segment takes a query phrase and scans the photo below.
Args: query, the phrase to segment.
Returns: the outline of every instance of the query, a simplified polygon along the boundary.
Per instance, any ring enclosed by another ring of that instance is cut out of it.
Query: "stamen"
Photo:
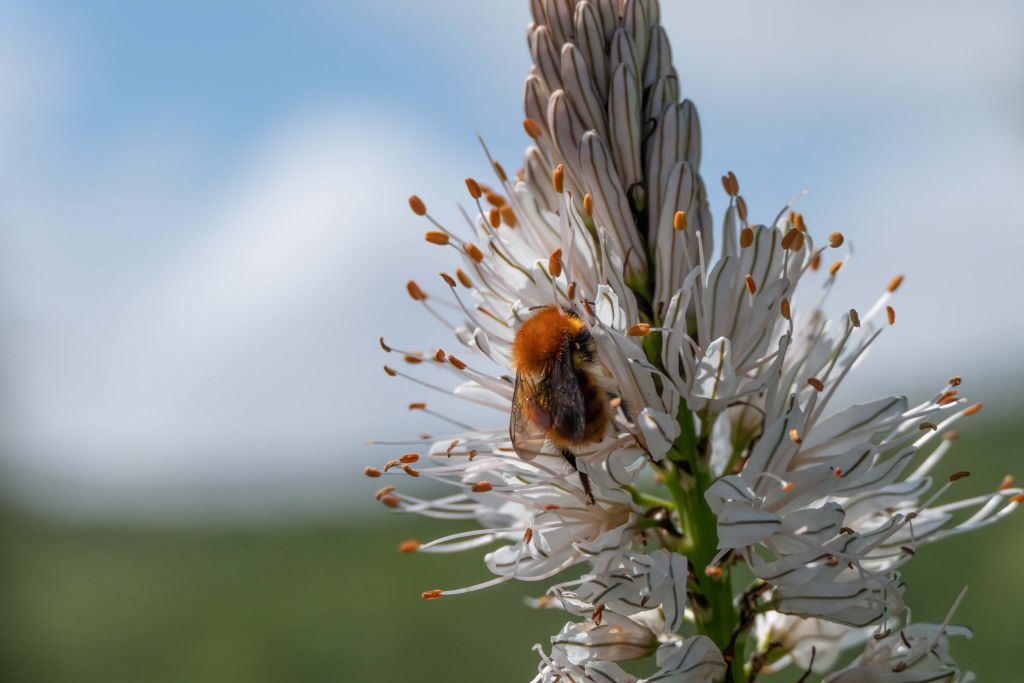
[[[388,353],[392,352],[392,348],[386,344],[383,337],[379,338],[380,345],[383,350]]]
[[[488,217],[488,221],[491,226],[496,229],[500,227],[501,221],[501,215],[497,207],[493,207],[489,210]]]
[[[839,271],[843,265],[842,261],[836,261],[830,266],[829,271],[830,276],[835,276]]]
[[[891,305],[886,307],[887,318],[890,326],[894,325],[895,321],[895,310]]]
[[[421,473],[408,465],[404,465],[402,469],[408,475],[414,477],[419,477]]]
[[[901,274],[896,276],[889,282],[887,287],[887,291],[891,293],[895,292],[900,286],[904,279],[904,275]]]
[[[444,363],[446,355],[443,349],[438,348],[435,352],[434,356],[434,360],[439,363]]]
[[[708,577],[714,579],[721,579],[724,575],[724,570],[720,567],[716,565],[710,565],[704,568],[704,574]]]
[[[529,544],[533,536],[533,529],[529,527],[525,531],[523,537],[523,541],[525,544]]]
[[[532,119],[526,118],[523,122],[523,128],[528,136],[535,140],[539,139],[542,135],[542,130],[539,124]]]
[[[807,379],[807,384],[814,388],[816,391],[820,392],[824,390],[824,385],[822,381],[816,378],[812,377]]]
[[[583,199],[583,209],[585,213],[588,217],[593,217],[593,208],[594,208],[592,195],[589,193],[585,193]]]
[[[398,374],[395,370],[390,367],[384,364],[383,368],[386,374],[393,377],[397,375]]]
[[[394,491],[396,486],[385,486],[377,491],[374,496],[376,500],[380,501],[382,497]]]
[[[492,484],[486,481],[483,481],[475,483],[471,486],[471,491],[478,493],[482,493],[491,491],[493,487]]]
[[[806,233],[807,229],[805,223],[802,213],[798,212],[794,212],[793,216],[794,220],[794,226],[796,230],[802,233]]]
[[[464,249],[468,256],[476,263],[481,263],[484,258],[483,254],[475,244],[466,242],[464,245]]]
[[[627,333],[629,336],[640,337],[646,336],[650,333],[651,329],[650,325],[646,323],[638,323],[627,328]]]
[[[445,282],[449,287],[453,288],[456,286],[456,282],[451,276],[444,272],[441,272],[439,275]]]
[[[1024,502],[1024,494],[1017,494],[1009,499],[1009,503],[1018,504]]]
[[[417,216],[424,216],[427,210],[422,200],[417,195],[410,195],[408,202],[411,209]]]
[[[959,376],[952,376],[948,381],[949,385],[954,387],[959,386],[962,382],[962,378]]]
[[[408,453],[401,456],[398,461],[404,464],[409,464],[417,462],[419,459],[419,455],[416,453]]]
[[[757,288],[756,284],[753,278],[750,274],[746,274],[745,279],[746,287],[748,291],[752,296],[756,294]]]
[[[742,196],[736,196],[736,202],[737,212],[742,222],[746,223],[748,219],[748,213],[747,206],[745,200]]]
[[[396,496],[388,494],[381,497],[379,501],[389,508],[398,508],[400,505],[400,499]]]
[[[474,287],[474,285],[472,281],[469,277],[461,268],[457,268],[455,272],[457,277],[459,281],[465,288],[470,289]]]
[[[855,328],[859,328],[861,324],[859,315],[855,309],[850,309],[849,317],[852,324]]]
[[[421,544],[416,540],[410,539],[401,543],[398,547],[398,552],[402,554],[406,554],[415,552],[419,549]]]
[[[839,231],[831,232],[828,238],[829,243],[832,248],[839,248],[844,243],[845,239],[843,234]]]
[[[558,164],[552,174],[552,182],[555,192],[559,194],[563,193],[564,189],[564,164]]]
[[[502,196],[498,194],[491,191],[485,193],[485,200],[495,208],[499,208],[506,204],[506,199]]]
[[[949,482],[954,482],[959,480],[965,478],[969,477],[971,473],[968,471],[959,471],[949,476]]]
[[[562,248],[556,248],[549,254],[548,267],[549,274],[554,278],[558,278],[561,274],[563,269],[562,266]]]
[[[423,362],[422,358],[416,355],[410,354],[406,354],[402,357],[404,361],[410,364],[418,364]]]
[[[1015,480],[1014,476],[1011,474],[1006,474],[1003,478],[1000,484],[997,489],[998,491],[1002,491],[1013,487]]]
[[[686,211],[679,210],[674,214],[673,223],[674,230],[681,232],[687,230],[688,222]]]
[[[450,239],[447,233],[440,231],[427,231],[424,236],[426,241],[441,246],[449,244]]]
[[[797,235],[801,233],[795,229],[791,229],[785,234],[780,242],[780,246],[784,249],[791,249]]]
[[[789,436],[792,441],[797,444],[802,444],[802,439],[797,429],[793,429],[789,431]]]
[[[502,220],[508,227],[513,228],[517,227],[518,221],[515,215],[515,213],[511,206],[507,205],[504,205],[499,208],[499,212]]]
[[[495,172],[499,179],[504,183],[508,181],[507,175],[503,168],[499,162],[495,160],[492,163]]]
[[[447,358],[449,363],[455,367],[460,370],[464,370],[468,367],[465,363],[453,355],[449,354]]]
[[[420,301],[426,300],[427,296],[414,280],[408,280],[406,287],[408,293],[413,300]]]
[[[473,199],[479,199],[482,195],[482,191],[479,185],[475,179],[470,177],[465,179],[465,183],[470,194]]]
[[[983,407],[983,403],[979,402],[964,411],[962,415],[967,416],[973,415],[979,412]]]
[[[425,591],[421,594],[422,599],[427,600],[433,600],[440,599],[443,595],[443,591],[440,589],[435,589],[431,590]]]
[[[782,316],[785,320],[790,321],[791,319],[791,312],[790,303],[787,298],[783,298],[780,303],[780,312]]]
[[[726,175],[722,176],[722,183],[726,192],[730,197],[734,197],[738,195],[739,191],[738,179],[737,178],[733,171],[729,171]]]
[[[378,469],[368,466],[364,468],[364,475],[371,478],[378,478],[383,475]]]
[[[741,230],[740,235],[740,244],[741,248],[747,248],[751,246],[753,242],[754,236],[753,230],[749,227],[746,227]]]
[[[820,252],[815,252],[810,261],[809,266],[811,270],[815,272],[819,270],[821,261],[820,256]]]
[[[446,449],[446,456],[451,458],[452,453],[457,445],[460,443],[459,439],[454,439],[450,443]]]
[[[936,402],[939,405],[945,405],[954,401],[957,394],[957,390],[948,390],[939,397]]]

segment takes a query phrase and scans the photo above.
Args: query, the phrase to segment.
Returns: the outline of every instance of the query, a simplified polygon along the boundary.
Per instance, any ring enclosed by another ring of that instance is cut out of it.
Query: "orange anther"
[[[484,257],[483,253],[474,244],[470,243],[465,243],[464,248],[467,254],[474,262],[479,263],[483,261]]]
[[[888,284],[887,289],[890,293],[895,292],[899,288],[902,283],[904,279],[904,275],[901,274],[894,277]]]
[[[561,248],[556,248],[549,254],[548,269],[550,275],[555,278],[559,277],[561,274],[563,269],[562,264],[562,252]]]
[[[488,492],[492,490],[492,484],[486,481],[482,481],[473,484],[471,488],[472,491],[478,493]]]
[[[638,323],[627,328],[627,333],[629,336],[640,337],[647,336],[651,330],[650,325],[646,323]]]
[[[426,241],[441,246],[449,244],[450,238],[448,234],[442,231],[432,230],[434,231],[427,231],[424,236]]]
[[[409,280],[406,285],[407,291],[411,298],[415,300],[420,301],[427,299],[427,296],[414,280]]]
[[[676,231],[685,231],[688,226],[688,219],[685,211],[680,210],[675,212],[673,219],[673,226]]]
[[[526,118],[523,123],[523,128],[528,136],[535,140],[542,136],[542,130],[539,124],[532,119]]]
[[[378,469],[368,466],[364,468],[364,475],[368,477],[375,478],[382,476],[382,473]]]
[[[398,552],[404,554],[416,552],[420,548],[421,544],[417,540],[412,539],[402,542],[398,547]]]
[[[421,216],[425,215],[427,210],[422,200],[417,195],[410,195],[408,202],[411,209],[416,215]]]

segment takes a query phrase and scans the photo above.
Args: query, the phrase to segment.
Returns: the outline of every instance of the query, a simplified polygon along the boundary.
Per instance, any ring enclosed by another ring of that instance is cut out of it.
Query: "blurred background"
[[[415,191],[441,218],[454,218],[467,175],[488,176],[476,131],[508,169],[522,158],[521,85],[528,66],[526,1],[480,4],[411,2],[36,2],[8,0],[0,5],[0,613],[0,679],[7,681],[318,682],[372,680],[526,681],[536,666],[529,648],[559,627],[558,616],[528,614],[520,599],[541,587],[508,585],[465,598],[423,603],[420,590],[475,582],[486,573],[476,557],[397,557],[398,541],[441,534],[443,527],[393,515],[376,505],[361,467],[393,456],[365,438],[406,436],[441,428],[404,404],[427,399],[422,389],[384,377],[378,335],[410,348],[446,344],[449,338],[403,292],[408,277],[432,284],[448,253],[425,244],[404,199]],[[957,373],[987,409],[965,425],[951,468],[972,470],[975,491],[987,490],[1007,472],[1024,475],[1020,256],[1024,240],[1018,204],[1024,181],[1024,6],[1016,2],[764,3],[661,3],[683,90],[701,109],[705,172],[718,217],[724,202],[716,177],[734,169],[755,218],[767,222],[797,191],[810,190],[800,205],[813,232],[845,231],[857,255],[841,275],[833,300],[839,308],[868,306],[897,272],[908,276],[897,298],[898,325],[883,337],[845,390],[850,401],[902,392],[920,401]],[[917,619],[941,619],[963,584],[971,588],[956,620],[976,627],[975,641],[954,643],[958,659],[985,680],[1015,680],[1019,667],[1012,659],[1023,601],[1023,517],[922,551],[911,566],[909,599]]]

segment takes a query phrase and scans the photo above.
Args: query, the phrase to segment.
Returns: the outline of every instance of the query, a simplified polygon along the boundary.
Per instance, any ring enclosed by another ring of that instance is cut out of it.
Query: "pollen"
[[[371,478],[378,478],[383,475],[378,469],[368,466],[364,468],[364,475]]]
[[[435,362],[442,363],[445,361],[446,357],[444,350],[439,348],[435,351],[434,358]]]
[[[548,265],[548,269],[551,276],[557,278],[562,274],[562,252],[561,248],[556,248],[549,254]]]
[[[467,254],[474,262],[479,263],[483,262],[484,256],[477,246],[472,243],[466,243],[463,248]]]
[[[968,408],[964,411],[963,415],[968,416],[973,415],[981,411],[983,407],[983,403],[979,402]]]
[[[444,272],[438,273],[445,282],[449,287],[453,288],[456,286],[456,282],[451,276]]]
[[[506,204],[500,207],[499,211],[502,221],[510,228],[515,228],[518,224],[518,220],[512,207]]]
[[[739,185],[737,177],[733,171],[729,171],[726,175],[722,176],[722,184],[727,194],[732,197],[736,197],[739,193]]]
[[[457,268],[455,272],[456,272],[456,276],[459,281],[465,288],[470,289],[474,287],[473,281],[469,277],[461,268]]]
[[[414,214],[420,216],[424,216],[427,211],[424,202],[416,195],[410,195],[408,202],[410,207]]]
[[[450,238],[447,233],[440,231],[432,230],[434,231],[427,231],[424,236],[425,240],[430,243],[442,246],[449,244]]]
[[[889,325],[891,326],[895,324],[896,317],[894,308],[891,306],[886,306],[886,312]]]
[[[523,126],[524,130],[529,137],[535,140],[539,139],[542,135],[542,130],[539,124],[534,119],[526,118],[523,122]]]
[[[402,554],[409,554],[418,551],[421,546],[420,542],[413,539],[409,539],[398,545],[398,552]]]
[[[417,462],[419,459],[419,455],[416,453],[408,453],[400,456],[399,461],[404,464],[409,464]]]
[[[453,355],[449,354],[447,358],[449,363],[455,367],[460,370],[464,370],[468,367],[465,363]]]
[[[496,229],[500,227],[501,223],[501,216],[499,211],[497,207],[492,207],[488,213],[488,221],[491,226]]]
[[[589,217],[593,217],[594,201],[592,195],[589,193],[585,193],[584,195],[582,204],[584,213]]]
[[[679,210],[674,215],[673,222],[673,226],[676,231],[685,231],[688,226],[688,221],[686,211]]]
[[[431,590],[425,591],[421,594],[422,599],[427,600],[433,600],[440,599],[443,595],[443,591],[440,589],[435,589]]]
[[[844,243],[845,239],[843,234],[839,231],[835,231],[829,234],[828,239],[829,243],[832,248],[839,248]]]
[[[962,378],[959,376],[952,376],[948,381],[949,385],[954,387],[959,386],[962,382]]]
[[[887,291],[891,293],[895,292],[901,285],[904,279],[904,275],[900,274],[891,279],[887,287]]]
[[[478,493],[482,493],[491,491],[493,487],[492,484],[486,481],[483,481],[475,483],[471,486],[471,491]]]
[[[561,194],[564,190],[564,164],[558,164],[552,174],[552,182],[555,192]]]
[[[504,197],[494,192],[489,191],[485,193],[485,198],[488,203],[495,208],[499,208],[505,205],[506,201]]]
[[[740,244],[741,248],[746,248],[750,247],[753,243],[754,235],[753,231],[750,227],[746,227],[741,230],[740,235]]]
[[[949,476],[949,482],[953,482],[969,477],[971,473],[968,471],[959,471]]]
[[[824,384],[820,379],[813,377],[807,379],[807,384],[816,390],[814,391],[820,392],[824,390]]]
[[[650,325],[646,323],[638,323],[627,328],[627,335],[635,337],[640,337],[647,336],[651,330]]]
[[[413,364],[418,364],[423,362],[422,358],[418,356],[411,354],[404,354],[403,359],[406,363]]]
[[[409,280],[406,285],[407,292],[413,300],[419,301],[426,300],[427,296],[414,280]]]
[[[465,183],[470,195],[473,199],[479,199],[482,195],[482,191],[479,185],[475,179],[469,177],[465,179]]]
[[[789,300],[787,298],[783,298],[780,303],[780,313],[783,318],[788,321],[791,320],[791,309]]]
[[[381,347],[384,352],[388,353],[392,352],[393,349],[385,343],[384,337],[380,337],[379,342]]]
[[[384,364],[383,368],[386,374],[393,377],[397,375],[396,371],[390,367]]]
[[[748,212],[747,205],[744,198],[741,196],[737,196],[736,199],[737,212],[742,222],[746,223],[748,219]]]
[[[842,261],[836,261],[830,266],[829,271],[830,276],[836,276],[843,264]]]
[[[408,465],[404,465],[402,469],[408,475],[412,477],[420,477],[420,472]]]
[[[757,291],[757,286],[753,278],[750,274],[745,274],[745,280],[746,288],[751,295],[755,295]]]
[[[400,499],[396,496],[388,494],[381,497],[379,501],[389,508],[398,508],[400,505]]]

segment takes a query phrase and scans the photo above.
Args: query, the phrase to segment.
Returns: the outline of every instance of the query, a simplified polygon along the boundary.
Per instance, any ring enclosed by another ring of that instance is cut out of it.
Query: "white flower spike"
[[[727,170],[720,179],[728,207],[719,229],[713,226],[701,165],[701,126],[694,103],[683,98],[656,0],[532,0],[528,44],[534,64],[526,80],[524,130],[530,139],[521,170],[511,176],[484,148],[496,176],[493,186],[468,178],[469,208],[460,211],[464,227],[453,230],[414,195],[409,208],[427,222],[425,240],[452,253],[454,263],[440,289],[407,282],[407,293],[452,332],[456,349],[380,346],[410,366],[408,372],[386,364],[385,372],[449,397],[450,410],[408,405],[435,418],[448,435],[376,443],[405,452],[364,473],[396,482],[379,490],[376,498],[392,509],[441,519],[474,520],[480,528],[399,546],[402,553],[476,552],[494,577],[477,585],[424,589],[425,600],[458,595],[508,581],[530,581],[534,607],[563,610],[569,621],[539,652],[536,682],[706,683],[750,681],[793,666],[833,683],[970,682],[949,655],[948,635],[967,635],[962,627],[910,623],[901,571],[921,545],[985,526],[1011,513],[1024,499],[1009,475],[994,491],[957,497],[968,472],[935,476],[956,441],[952,424],[981,410],[961,396],[959,376],[919,404],[897,395],[843,408],[833,405],[837,390],[874,342],[897,318],[890,301],[904,279],[897,275],[874,304],[828,321],[821,296],[797,290],[805,280],[818,280],[826,297],[849,255],[826,256],[846,245],[842,233],[817,234],[791,205],[764,224],[753,223],[736,174]],[[495,410],[494,422],[475,428],[456,412],[461,400]],[[448,491],[427,499],[408,492],[408,479],[430,480]],[[833,672],[842,651],[864,647],[854,664]],[[737,563],[755,577],[752,585],[733,589]]]

